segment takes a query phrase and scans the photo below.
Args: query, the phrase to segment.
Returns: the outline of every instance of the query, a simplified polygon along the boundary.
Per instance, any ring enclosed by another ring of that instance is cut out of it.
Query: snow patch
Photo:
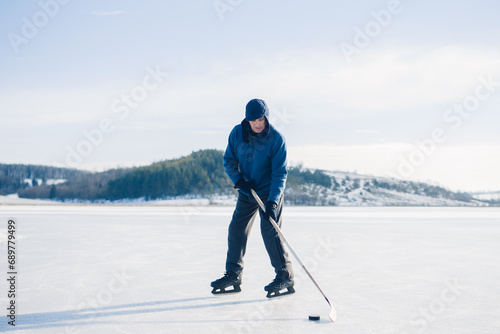
[[[61,184],[67,182],[67,180],[65,179],[47,179],[45,183],[47,185],[56,185]],[[32,179],[27,178],[23,180],[24,185],[25,184],[27,184],[31,187],[33,187],[33,179]],[[39,178],[36,178],[37,185],[42,185],[43,183],[43,179]]]
[[[0,205],[49,205],[60,204],[60,202],[51,201],[47,200],[33,199],[19,198],[18,194],[16,193],[17,194],[4,195],[6,196],[0,195]]]

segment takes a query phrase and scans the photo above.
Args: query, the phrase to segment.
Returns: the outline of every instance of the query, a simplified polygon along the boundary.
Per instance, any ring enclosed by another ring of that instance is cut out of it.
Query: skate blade
[[[226,289],[229,287],[221,288],[215,288],[215,286],[211,292],[213,294],[223,294],[232,293],[236,293],[241,291],[240,285],[234,285],[232,289],[228,290]]]
[[[277,291],[268,291],[267,295],[265,296],[268,298],[274,298],[278,297],[295,293],[295,291],[293,287],[289,287],[288,286],[287,291],[281,292],[279,290]]]

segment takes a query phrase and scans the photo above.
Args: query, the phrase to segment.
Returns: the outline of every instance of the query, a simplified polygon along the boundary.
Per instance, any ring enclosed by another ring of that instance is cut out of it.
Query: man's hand
[[[271,218],[277,223],[277,204],[273,201],[267,201],[265,207],[266,212],[265,213],[265,219],[268,220]]]
[[[242,178],[235,184],[234,188],[237,189],[241,189],[244,193],[249,194],[251,193],[251,184],[243,178]]]

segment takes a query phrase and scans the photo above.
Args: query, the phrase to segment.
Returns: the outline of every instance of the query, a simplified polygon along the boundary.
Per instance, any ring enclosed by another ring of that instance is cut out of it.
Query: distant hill
[[[95,173],[74,169],[33,165],[11,164],[0,164],[0,195],[5,195],[14,193],[18,193],[20,198],[63,200],[75,199],[86,200],[94,200],[101,197],[108,184],[110,181],[130,172],[130,169],[115,169],[100,173]]]
[[[110,200],[114,200],[126,198],[137,198],[144,197],[147,199],[158,199],[162,198],[189,194],[198,195],[225,194],[230,192],[232,188],[232,183],[226,175],[223,166],[223,154],[221,151],[213,150],[203,150],[195,152],[188,156],[172,160],[167,160],[143,167],[135,168],[128,173],[120,177],[109,182],[106,191],[103,192],[103,197]]]
[[[189,194],[208,195],[213,193],[224,194],[232,191],[232,186],[224,171],[221,151],[215,150],[200,150],[180,159],[167,160],[143,167],[118,169],[95,173],[66,169],[28,165],[0,165],[0,190],[4,195],[18,192],[20,198],[47,199],[66,201],[80,200],[87,201],[110,201],[124,199],[144,198],[150,200]],[[65,182],[53,182],[56,180]]]
[[[296,204],[313,205],[356,206],[469,206],[486,205],[485,203],[477,200],[467,193],[456,193],[441,187],[419,182],[415,182],[383,177],[377,177],[345,172],[335,171],[306,170],[301,172],[310,175],[322,175],[322,182],[313,181],[305,182],[300,181],[295,185],[293,174],[297,172],[293,167],[290,172],[293,180],[287,186],[286,199]],[[330,184],[327,179],[331,180]]]
[[[15,164],[0,164],[0,195],[12,194],[34,186],[43,185],[50,185],[58,182],[57,181],[75,180],[80,179],[90,174],[89,172],[82,171],[74,169],[50,167],[50,166],[31,165]]]
[[[105,203],[115,201],[142,199],[148,201],[186,196],[202,198],[207,198],[223,195],[235,199],[236,192],[223,167],[223,151],[209,149],[194,152],[187,156],[176,159],[166,160],[142,167],[109,170],[104,172],[94,173],[71,169],[29,165],[14,165],[0,164],[0,195],[18,193],[21,198],[95,202]],[[286,203],[295,205],[379,206],[403,205],[408,206],[461,206],[494,205],[499,203],[480,201],[465,193],[456,193],[441,187],[422,183],[336,171],[329,171],[290,166],[285,195]]]

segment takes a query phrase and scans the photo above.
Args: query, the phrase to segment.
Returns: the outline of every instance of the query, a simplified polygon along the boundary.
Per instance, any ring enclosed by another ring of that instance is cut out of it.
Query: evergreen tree
[[[52,185],[50,189],[49,198],[50,199],[52,200],[56,198],[56,186],[54,185]]]

